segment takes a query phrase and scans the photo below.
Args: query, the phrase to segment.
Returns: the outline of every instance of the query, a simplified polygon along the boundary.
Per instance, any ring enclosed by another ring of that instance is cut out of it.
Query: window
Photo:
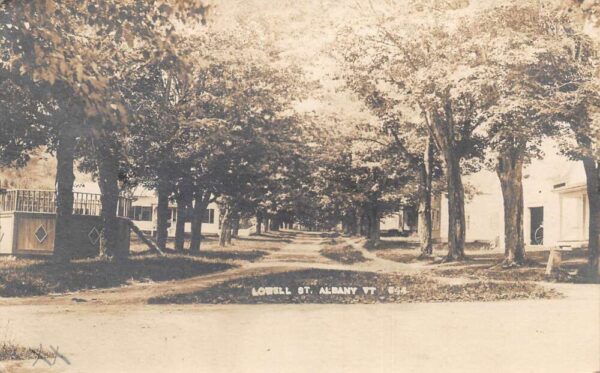
[[[132,207],[133,211],[133,220],[140,221],[152,221],[152,207],[150,206],[134,206]]]
[[[432,209],[431,213],[432,215],[432,226],[434,230],[438,230],[439,229],[440,221],[439,210],[435,209]]]
[[[202,223],[213,224],[214,224],[214,216],[215,210],[213,209],[208,209],[203,213]]]

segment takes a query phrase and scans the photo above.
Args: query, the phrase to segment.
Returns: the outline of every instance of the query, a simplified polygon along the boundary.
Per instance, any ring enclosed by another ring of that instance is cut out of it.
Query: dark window
[[[183,216],[184,218],[184,222],[191,222],[193,218],[193,208],[187,207],[182,207],[184,210]],[[178,208],[177,207],[172,209],[172,219],[173,221],[177,221],[178,213]]]
[[[532,245],[543,245],[543,227],[544,211],[543,207],[534,207],[530,209],[530,237]]]
[[[203,215],[202,222],[202,223],[213,224],[214,224],[214,214],[215,210],[213,209],[206,209]]]
[[[556,184],[552,187],[555,189],[560,188],[566,186],[566,183],[563,182],[563,183]]]
[[[152,221],[152,207],[150,206],[133,206],[133,220],[140,221]]]

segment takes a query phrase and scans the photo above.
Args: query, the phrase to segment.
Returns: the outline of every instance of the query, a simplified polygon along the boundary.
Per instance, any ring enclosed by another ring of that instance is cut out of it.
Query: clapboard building
[[[587,245],[589,230],[589,205],[587,199],[586,176],[581,162],[572,161],[558,154],[554,147],[548,146],[545,157],[540,160],[535,160],[525,168],[523,180],[524,196],[524,234],[527,245],[583,247]],[[467,242],[480,241],[487,241],[503,248],[504,232],[503,200],[499,180],[495,173],[486,170],[464,177],[464,182],[474,191],[467,198],[465,207],[466,229],[466,238]],[[448,233],[448,221],[447,198],[443,193],[436,203],[441,213],[441,218],[433,229],[440,234],[434,235],[437,240],[446,241]]]

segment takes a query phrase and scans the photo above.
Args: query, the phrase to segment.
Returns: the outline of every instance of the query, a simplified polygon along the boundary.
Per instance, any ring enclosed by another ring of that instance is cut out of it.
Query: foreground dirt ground
[[[72,365],[59,360],[51,370],[38,363],[37,368],[31,369],[31,361],[24,362],[23,368],[11,371],[93,372],[430,372],[593,372],[598,370],[600,345],[598,341],[599,309],[597,298],[593,301],[587,296],[598,295],[597,289],[587,289],[586,297],[560,300],[472,303],[352,305],[165,306],[17,306],[0,308],[0,319],[7,323],[10,334],[23,343],[59,346]]]
[[[0,298],[0,336],[26,346],[56,346],[69,362],[59,358],[51,368],[44,362],[0,363],[0,372],[305,372],[390,372],[405,371],[436,372],[594,372],[600,369],[600,285],[543,284],[565,295],[560,299],[500,301],[496,302],[327,305],[304,304],[286,305],[147,305],[148,300],[158,296],[192,293],[231,280],[303,269],[348,270],[381,273],[418,274],[428,270],[428,264],[389,261],[365,250],[362,254],[369,260],[352,264],[342,264],[318,254],[324,239],[318,235],[301,234],[290,238],[291,242],[259,261],[247,262],[226,271],[186,279],[154,283],[143,283],[110,289],[81,291],[72,294],[23,298]],[[458,283],[465,279],[447,279]]]

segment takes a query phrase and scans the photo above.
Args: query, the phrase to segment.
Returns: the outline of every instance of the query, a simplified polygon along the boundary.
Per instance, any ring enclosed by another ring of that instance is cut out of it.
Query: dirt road
[[[369,372],[592,372],[600,370],[600,287],[592,285],[564,285],[559,288],[567,295],[566,299],[475,303],[441,303],[354,305],[228,305],[152,306],[144,304],[145,300],[159,293],[195,290],[236,276],[306,267],[348,268],[319,256],[320,237],[301,235],[288,246],[263,261],[219,274],[167,283],[139,285],[119,289],[79,293],[53,298],[45,297],[16,300],[0,300],[0,335],[24,345],[58,347],[71,364],[59,359],[51,369],[44,362],[12,364],[0,363],[0,371],[23,372]],[[355,268],[375,270],[402,270],[407,266],[371,261]],[[74,303],[72,297],[83,298],[88,302]]]
[[[180,280],[167,281],[158,283],[139,283],[118,288],[106,289],[85,290],[62,295],[54,295],[25,298],[0,298],[0,306],[21,305],[68,305],[73,304],[73,299],[83,302],[104,305],[146,304],[148,299],[162,295],[169,295],[195,292],[222,282],[239,278],[273,274],[289,271],[311,268],[379,272],[413,273],[423,270],[422,266],[404,264],[382,259],[363,249],[363,254],[369,261],[347,265],[328,259],[320,254],[319,250],[323,248],[322,243],[326,240],[317,233],[300,233],[295,235],[292,242],[284,246],[281,250],[272,252],[263,260],[256,262],[237,262],[238,267],[222,272]]]
[[[21,342],[36,346],[40,344],[58,346],[71,362],[70,367],[59,360],[54,371],[78,372],[418,372],[595,372],[600,366],[598,332],[600,310],[597,300],[568,300],[435,304],[335,305],[185,306],[181,307],[167,306],[17,306],[0,308],[0,320],[8,324],[9,334]]]

